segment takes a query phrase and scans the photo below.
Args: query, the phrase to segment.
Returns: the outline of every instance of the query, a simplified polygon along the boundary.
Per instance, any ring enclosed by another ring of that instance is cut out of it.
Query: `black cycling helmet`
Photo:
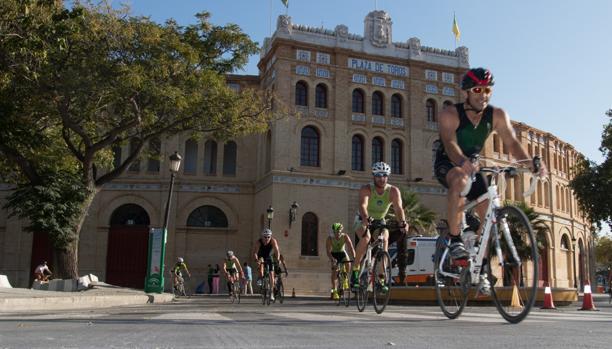
[[[493,76],[489,70],[484,68],[473,68],[468,71],[464,76],[461,83],[461,90],[468,90],[475,86],[494,86],[494,80]]]

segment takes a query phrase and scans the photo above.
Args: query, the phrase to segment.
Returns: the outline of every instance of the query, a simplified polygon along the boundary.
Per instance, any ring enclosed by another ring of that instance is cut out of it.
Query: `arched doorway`
[[[147,213],[141,206],[134,204],[125,204],[115,209],[111,216],[110,226],[108,238],[107,260],[106,273],[106,282],[113,285],[140,289],[144,288],[146,272],[149,228],[150,221]]]

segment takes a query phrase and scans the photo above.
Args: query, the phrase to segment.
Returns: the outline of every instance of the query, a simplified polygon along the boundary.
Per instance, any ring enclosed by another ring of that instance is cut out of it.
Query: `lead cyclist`
[[[462,79],[461,86],[465,101],[447,107],[441,111],[438,117],[440,130],[439,132],[441,144],[437,150],[434,165],[434,171],[438,181],[448,189],[447,200],[448,223],[450,235],[450,254],[453,259],[465,259],[470,256],[462,241],[460,228],[462,217],[461,207],[465,204],[465,200],[474,200],[487,191],[486,179],[478,173],[479,167],[477,162],[470,161],[470,157],[481,152],[487,139],[492,132],[496,132],[501,138],[503,145],[518,162],[523,162],[534,170],[532,157],[526,152],[517,138],[508,115],[504,110],[489,104],[493,91],[494,80],[490,70],[482,68],[475,68],[469,70]],[[488,199],[474,207],[481,220],[487,211]],[[481,293],[490,294],[490,286],[486,276],[483,272],[480,276],[482,286]],[[475,180],[465,198],[460,194],[468,184],[473,174],[477,174]],[[546,165],[542,162],[538,173],[541,178],[547,176]],[[479,226],[477,236],[481,234],[483,227]]]

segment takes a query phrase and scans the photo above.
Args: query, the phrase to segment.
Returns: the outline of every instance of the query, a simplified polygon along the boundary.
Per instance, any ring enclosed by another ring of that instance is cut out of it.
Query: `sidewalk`
[[[162,303],[171,302],[175,296],[169,293],[159,294],[147,294],[140,290],[119,287],[103,283],[100,283],[92,289],[78,292],[64,292],[46,291],[18,288],[0,288],[0,313],[9,313],[40,310],[39,311],[96,308],[101,308],[128,305],[134,305],[152,303]]]

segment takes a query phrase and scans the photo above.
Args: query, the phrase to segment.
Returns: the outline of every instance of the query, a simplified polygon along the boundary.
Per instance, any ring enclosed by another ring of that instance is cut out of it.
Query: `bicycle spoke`
[[[380,315],[385,309],[389,299],[391,283],[391,262],[389,254],[384,251],[379,251],[373,266],[374,274],[373,297],[373,302],[375,310]]]
[[[493,299],[498,310],[504,319],[512,323],[517,323],[523,320],[529,313],[535,301],[537,290],[538,272],[537,268],[538,262],[537,246],[531,226],[526,216],[519,208],[512,206],[506,206],[498,211],[497,234],[492,234],[491,245],[497,244],[495,240],[499,238],[499,246],[501,253],[489,253],[488,276]],[[499,254],[503,257],[500,262]]]

